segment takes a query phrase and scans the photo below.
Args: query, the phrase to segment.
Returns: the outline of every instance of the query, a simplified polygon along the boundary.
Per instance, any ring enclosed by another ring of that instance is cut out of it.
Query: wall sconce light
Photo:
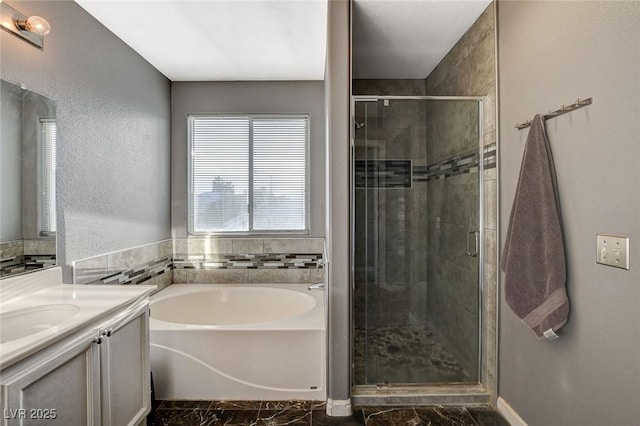
[[[44,37],[49,33],[51,28],[49,24],[44,18],[37,16],[33,16],[27,17],[3,2],[0,5],[0,26],[9,33],[13,34],[35,46],[41,49],[43,48]]]

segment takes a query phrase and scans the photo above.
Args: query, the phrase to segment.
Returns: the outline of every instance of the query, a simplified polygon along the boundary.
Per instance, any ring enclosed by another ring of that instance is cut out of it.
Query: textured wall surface
[[[500,85],[501,235],[505,235],[528,130],[517,131],[514,125],[540,113],[574,102],[576,98],[593,97],[593,105],[547,121],[546,126],[557,173],[568,273],[567,288],[571,306],[569,321],[559,332],[560,338],[554,341],[539,341],[505,304],[501,305],[500,338],[500,394],[529,425],[636,425],[640,416],[640,315],[638,309],[640,298],[640,170],[638,166],[640,123],[640,2],[516,2],[499,2],[498,15]],[[630,236],[631,269],[627,271],[596,264],[596,233]]]
[[[320,81],[275,81],[273,82],[173,82],[172,89],[172,224],[174,237],[186,237],[187,201],[187,115],[197,113],[310,113],[310,237],[324,237],[325,199],[324,169],[325,165],[324,96],[324,83]]]
[[[70,270],[68,266],[73,260],[165,239],[170,235],[169,139],[170,119],[170,82],[130,48],[72,1],[15,1],[10,4],[25,15],[41,15],[51,23],[52,30],[45,40],[44,49],[40,50],[3,31],[1,51],[2,56],[1,77],[8,81],[23,85],[56,101],[58,109],[58,211],[57,215],[59,264],[64,267],[65,281],[70,282]]]

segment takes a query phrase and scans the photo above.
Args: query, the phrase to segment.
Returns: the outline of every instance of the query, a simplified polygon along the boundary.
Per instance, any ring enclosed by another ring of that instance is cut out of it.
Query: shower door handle
[[[471,257],[477,257],[479,252],[479,232],[471,230],[467,234],[467,255]]]

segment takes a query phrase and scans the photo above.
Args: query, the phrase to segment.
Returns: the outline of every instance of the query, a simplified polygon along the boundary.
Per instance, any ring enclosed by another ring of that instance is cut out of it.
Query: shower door
[[[476,98],[450,98],[354,97],[354,120],[352,159],[352,221],[353,337],[353,384],[382,386],[479,382],[480,292],[481,169],[481,101]]]

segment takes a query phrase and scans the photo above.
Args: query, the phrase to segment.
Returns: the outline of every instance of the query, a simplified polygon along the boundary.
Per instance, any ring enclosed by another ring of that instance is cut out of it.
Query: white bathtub
[[[174,284],[152,296],[150,325],[151,363],[157,399],[222,400],[284,400],[291,399],[324,400],[326,396],[326,325],[324,290],[308,290],[308,284]]]

